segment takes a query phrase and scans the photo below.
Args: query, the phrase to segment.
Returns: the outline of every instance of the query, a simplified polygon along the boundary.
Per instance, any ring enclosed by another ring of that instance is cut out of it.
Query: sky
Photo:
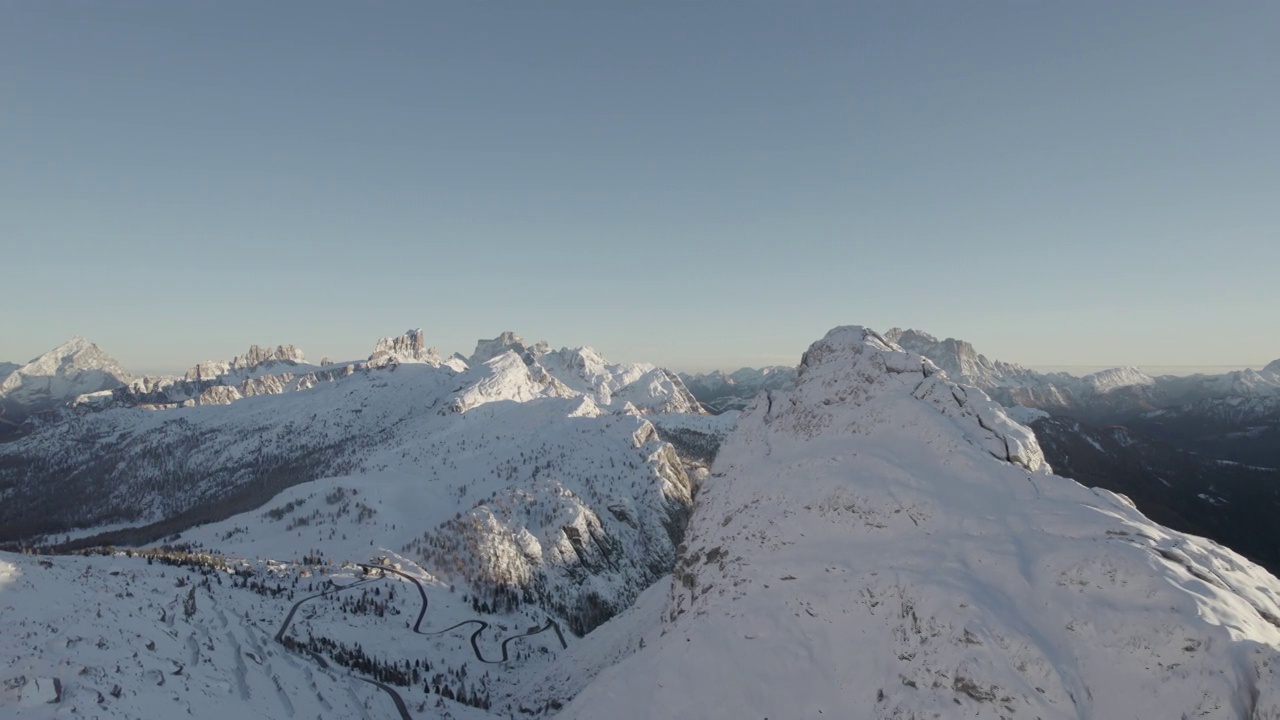
[[[0,0],[0,360],[22,362],[77,334],[88,336],[137,373],[176,369],[241,353],[250,344],[298,344],[314,359],[366,357],[377,338],[422,326],[430,343],[452,353],[507,329],[560,346],[592,345],[614,360],[648,361],[687,371],[792,362],[832,326],[913,327],[968,340],[990,356],[1034,366],[1258,366],[1280,356],[1280,2],[717,2],[591,3],[547,2],[79,2]]]

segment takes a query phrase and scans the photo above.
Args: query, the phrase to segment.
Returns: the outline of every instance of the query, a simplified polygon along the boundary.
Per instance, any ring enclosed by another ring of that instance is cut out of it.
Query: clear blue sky
[[[440,349],[470,351],[475,339],[508,329],[558,345],[592,344],[613,359],[653,361],[686,370],[791,361],[833,325],[910,326],[970,340],[989,355],[1033,365],[1254,365],[1280,356],[1280,2],[707,2],[637,3],[17,2],[0,0],[0,262],[3,298],[0,359],[22,362],[75,334],[87,335],[137,371],[179,368],[240,352],[251,343],[297,343],[314,358],[367,356],[376,338],[420,326]]]

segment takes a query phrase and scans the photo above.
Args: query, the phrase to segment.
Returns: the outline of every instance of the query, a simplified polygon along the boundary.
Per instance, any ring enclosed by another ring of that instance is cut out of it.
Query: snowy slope
[[[1032,435],[975,388],[954,385],[931,363],[862,328],[837,328],[805,353],[795,391],[764,394],[738,419],[701,491],[661,624],[645,636],[645,647],[598,676],[567,708],[563,717],[661,718],[822,718],[1270,718],[1279,717],[1280,582],[1261,569],[1214,543],[1166,530],[1143,517],[1122,497],[1050,475]]]
[[[230,717],[392,717],[392,703],[369,684],[348,678],[342,668],[325,670],[305,659],[285,652],[271,640],[283,604],[247,591],[231,589],[227,573],[216,573],[208,589],[199,585],[203,577],[178,568],[150,565],[138,558],[37,558],[0,553],[0,612],[6,620],[6,631],[0,638],[0,716],[37,719],[60,717],[136,718],[187,717],[218,719]],[[188,616],[183,605],[194,591],[194,613]]]
[[[177,717],[220,718],[445,718],[471,720],[511,716],[518,706],[510,692],[527,672],[544,672],[563,648],[551,631],[520,639],[529,624],[547,620],[538,612],[476,613],[461,593],[409,564],[404,575],[372,573],[316,555],[294,564],[227,559],[212,555],[160,552],[153,556],[35,557],[0,553],[0,606],[7,628],[0,640],[0,718],[92,717],[125,720]],[[448,632],[413,633],[406,625],[423,608],[415,580],[431,598],[428,631],[467,621],[467,626]],[[481,663],[468,640],[480,616],[489,626],[476,643],[486,657],[501,658],[502,641],[509,638],[510,662]],[[396,699],[404,704],[405,716],[397,710]],[[494,715],[477,707],[491,705]]]

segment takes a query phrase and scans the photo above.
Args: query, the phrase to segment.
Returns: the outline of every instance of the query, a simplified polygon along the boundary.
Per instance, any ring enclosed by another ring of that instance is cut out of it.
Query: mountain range
[[[1277,471],[1204,453],[1202,448],[1106,420],[1198,413],[1219,424],[1227,406],[1247,406],[1229,422],[1266,423],[1267,386],[1279,368],[1177,383],[1124,370],[1077,379],[988,360],[960,341],[852,326],[834,329],[809,347],[795,367],[686,377],[651,365],[611,363],[589,348],[553,349],[508,333],[478,343],[472,356],[441,357],[418,330],[377,341],[365,361],[311,363],[293,346],[262,348],[170,378],[134,380],[121,371],[113,388],[87,382],[104,371],[82,355],[83,387],[57,354],[22,377],[42,404],[0,448],[0,539],[26,554],[0,551],[0,605],[9,630],[0,640],[0,711],[27,717],[308,717],[823,718],[1280,718],[1280,580],[1236,550],[1267,562],[1246,540],[1273,516]],[[1205,530],[1191,535],[1156,523],[1165,518]]]

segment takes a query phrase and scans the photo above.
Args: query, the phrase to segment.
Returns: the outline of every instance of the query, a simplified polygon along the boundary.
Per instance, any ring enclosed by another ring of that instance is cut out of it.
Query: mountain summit
[[[90,340],[76,335],[68,341],[11,371],[0,380],[0,409],[5,419],[12,423],[19,422],[28,415],[63,405],[80,395],[120,387],[129,382],[131,376],[118,362]]]
[[[701,490],[659,623],[646,629],[635,653],[599,675],[564,711],[567,718],[598,718],[603,707],[615,718],[1032,717],[1059,719],[1161,717],[1280,718],[1280,582],[1246,559],[1212,542],[1168,530],[1144,518],[1125,497],[1051,475],[1033,435],[975,387],[954,383],[934,363],[863,327],[835,328],[803,354],[794,391],[767,391],[742,413]],[[632,619],[623,616],[601,630],[612,634]]]

